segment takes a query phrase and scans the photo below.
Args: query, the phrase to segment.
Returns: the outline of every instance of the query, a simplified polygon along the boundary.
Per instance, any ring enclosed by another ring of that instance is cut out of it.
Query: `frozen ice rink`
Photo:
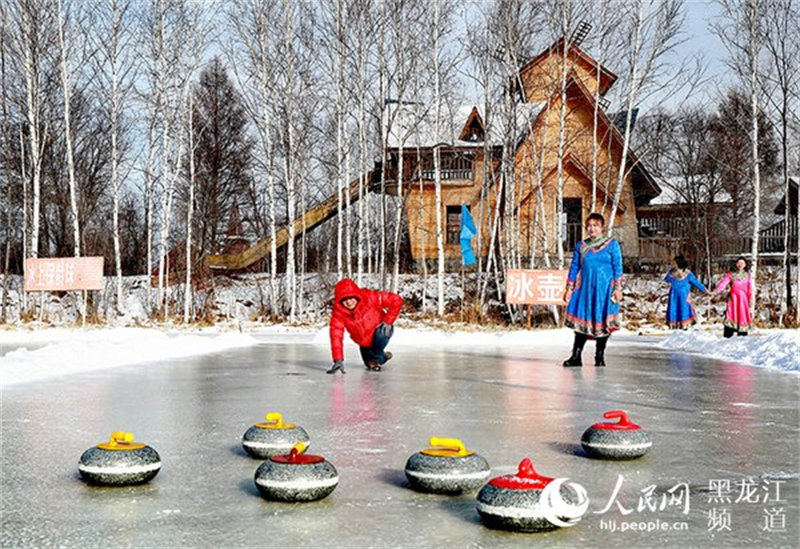
[[[583,369],[564,369],[560,364],[569,351],[564,345],[472,350],[438,349],[419,341],[419,346],[389,347],[396,354],[383,373],[366,372],[348,347],[347,376],[324,374],[331,361],[325,345],[267,343],[205,356],[98,370],[2,388],[2,546],[430,546],[529,547],[533,544],[563,547],[747,546],[795,547],[800,534],[798,376],[662,350],[639,338],[614,337],[609,344],[606,369],[593,368],[593,343],[587,344]],[[492,464],[492,476],[515,472],[520,459],[529,456],[540,473],[582,484],[591,498],[588,511],[576,526],[544,534],[513,534],[482,527],[475,509],[475,494],[452,497],[415,493],[407,487],[403,471],[407,457],[426,446],[430,436],[457,437]],[[242,433],[272,410],[303,426],[312,438],[309,452],[323,455],[339,469],[340,484],[329,498],[316,503],[286,504],[263,501],[252,483],[259,461],[247,457],[241,447]],[[106,439],[113,430],[129,430],[160,453],[164,467],[151,483],[139,487],[99,488],[86,486],[78,477],[77,462],[83,450]],[[578,445],[583,431],[607,410],[621,408],[650,433],[655,443],[649,454],[639,460],[620,462],[589,460]]]

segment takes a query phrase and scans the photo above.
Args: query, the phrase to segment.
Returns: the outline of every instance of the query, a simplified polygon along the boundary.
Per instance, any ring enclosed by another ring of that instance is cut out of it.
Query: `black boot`
[[[608,339],[608,337],[596,338],[595,364],[596,367],[602,367],[606,366],[604,358],[604,353]]]
[[[582,367],[581,355],[587,338],[587,335],[576,332],[571,355],[570,358],[563,362],[563,367]]]

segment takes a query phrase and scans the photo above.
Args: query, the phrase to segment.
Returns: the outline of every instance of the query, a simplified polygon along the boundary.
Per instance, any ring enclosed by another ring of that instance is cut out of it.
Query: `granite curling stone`
[[[156,476],[162,466],[159,454],[151,447],[141,443],[135,442],[133,434],[128,432],[113,432],[108,442],[101,443],[86,450],[81,456],[78,467],[81,477],[90,484],[116,486],[120,486],[140,484],[147,482]]]
[[[307,446],[304,442],[298,442],[287,455],[272,456],[259,466],[255,474],[255,484],[261,495],[266,499],[287,502],[305,502],[323,499],[333,492],[338,483],[338,473],[335,467],[321,456],[305,454]]]
[[[479,491],[477,498],[477,510],[483,522],[487,527],[522,532],[540,532],[573,525],[582,517],[588,507],[588,498],[584,490],[579,487],[580,492],[563,486],[561,481],[539,475],[534,469],[531,461],[527,457],[519,464],[518,473],[494,478]]]
[[[581,439],[582,447],[590,456],[605,459],[631,459],[640,457],[647,453],[652,445],[652,441],[646,431],[639,426],[631,422],[626,412],[619,410],[604,412],[603,417],[607,419],[619,419],[619,423],[607,422],[595,423],[584,432]]]
[[[273,456],[288,454],[294,445],[299,442],[309,443],[309,436],[303,428],[291,423],[284,423],[281,413],[266,413],[266,422],[253,425],[243,435],[242,444],[246,452],[253,457],[263,459]]]
[[[490,467],[487,461],[481,456],[466,449],[462,441],[455,439],[432,437],[429,442],[432,447],[413,454],[407,461],[405,468],[405,473],[412,489],[422,492],[444,494],[456,494],[475,490],[481,486],[490,475]]]

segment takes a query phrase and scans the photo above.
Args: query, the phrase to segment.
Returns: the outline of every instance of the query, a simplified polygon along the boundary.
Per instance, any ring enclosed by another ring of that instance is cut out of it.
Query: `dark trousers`
[[[361,356],[365,364],[367,364],[372,361],[376,361],[382,365],[387,361],[384,350],[388,344],[391,336],[384,336],[377,330],[373,333],[372,344],[368,347],[360,347]]]
[[[726,326],[724,326],[724,329],[723,334],[724,338],[729,338],[733,336],[734,334],[738,334],[738,336],[747,336],[748,332],[746,331],[739,331],[734,328]]]
[[[596,355],[603,356],[609,337],[608,335],[603,337],[599,337],[593,338],[596,342]],[[589,338],[589,336],[583,333],[575,332],[574,337],[574,347],[580,350],[582,350],[586,342]]]

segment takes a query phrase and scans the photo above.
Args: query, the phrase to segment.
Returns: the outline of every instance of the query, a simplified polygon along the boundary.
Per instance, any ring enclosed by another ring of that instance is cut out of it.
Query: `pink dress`
[[[754,283],[748,272],[738,272],[736,273],[728,272],[719,283],[716,289],[716,293],[722,293],[730,283],[731,286],[724,325],[738,331],[747,332],[751,323],[750,306],[754,290]]]

